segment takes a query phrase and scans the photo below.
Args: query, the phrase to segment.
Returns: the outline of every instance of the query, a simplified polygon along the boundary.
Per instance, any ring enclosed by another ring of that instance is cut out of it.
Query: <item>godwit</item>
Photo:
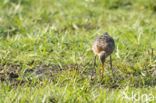
[[[99,36],[96,38],[95,39],[92,46],[92,49],[95,54],[94,63],[94,67],[96,64],[96,56],[98,55],[101,62],[101,72],[103,76],[103,72],[104,66],[103,68],[105,60],[110,54],[110,65],[112,70],[112,60],[111,55],[115,47],[115,43],[112,37],[106,32],[106,33],[100,36]],[[112,72],[113,74],[113,69]]]

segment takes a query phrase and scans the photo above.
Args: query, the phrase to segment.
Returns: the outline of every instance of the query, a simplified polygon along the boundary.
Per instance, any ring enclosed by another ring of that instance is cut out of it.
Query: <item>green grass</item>
[[[156,4],[155,0],[0,0],[0,81],[0,103],[39,103],[41,102],[46,103],[52,102],[69,103],[81,102],[112,103],[135,103],[133,102],[140,103],[146,102],[155,103],[156,99],[156,27]],[[113,63],[114,77],[112,74],[109,64],[109,58],[107,58],[105,65],[104,77],[101,79],[100,70],[100,63],[98,59],[98,65],[96,69],[96,74],[94,73],[91,77],[91,72],[93,69],[93,61],[94,55],[91,49],[92,43],[95,37],[107,32],[114,38],[116,47],[112,55],[113,59]]]

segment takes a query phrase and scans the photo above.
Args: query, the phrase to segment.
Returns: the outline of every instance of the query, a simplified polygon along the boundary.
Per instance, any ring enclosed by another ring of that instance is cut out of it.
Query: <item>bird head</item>
[[[100,60],[103,65],[104,62],[106,57],[106,53],[105,52],[101,52],[99,56]]]

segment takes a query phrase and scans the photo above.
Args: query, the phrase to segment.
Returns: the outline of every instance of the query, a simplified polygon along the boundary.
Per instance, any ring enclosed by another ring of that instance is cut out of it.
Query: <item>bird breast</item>
[[[94,40],[92,48],[93,52],[97,55],[100,55],[101,52],[105,52],[107,56],[111,54],[113,51],[115,47],[115,44],[113,38],[109,36],[103,36],[103,35],[98,37]]]

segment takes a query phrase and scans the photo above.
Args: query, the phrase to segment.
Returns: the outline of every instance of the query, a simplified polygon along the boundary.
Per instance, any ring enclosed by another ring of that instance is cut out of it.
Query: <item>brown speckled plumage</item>
[[[101,52],[105,52],[106,53],[106,57],[110,55],[113,51],[115,47],[115,44],[113,38],[108,35],[108,33],[104,33],[106,34],[99,36],[94,40],[92,48],[93,52],[97,55],[100,55]]]
[[[106,58],[110,55],[111,55],[115,48],[115,43],[112,37],[108,35],[110,34],[106,33],[102,35],[97,37],[97,39],[96,37],[93,43],[92,48],[92,49],[96,56],[97,55],[98,55],[102,64],[102,73],[103,71],[103,66],[105,59]]]

